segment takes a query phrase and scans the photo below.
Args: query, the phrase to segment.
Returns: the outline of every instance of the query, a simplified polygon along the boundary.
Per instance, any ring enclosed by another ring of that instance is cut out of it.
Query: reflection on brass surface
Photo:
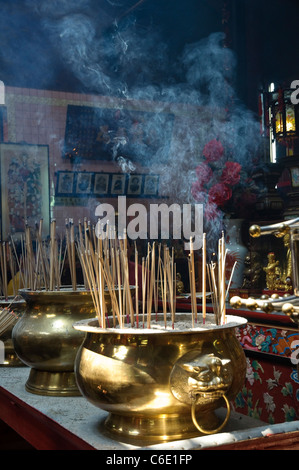
[[[244,307],[250,310],[257,310],[261,309],[265,312],[269,313],[273,312],[275,308],[273,302],[269,299],[266,300],[253,298],[247,298],[245,299],[238,296],[233,296],[230,300],[230,305],[234,308],[238,309],[239,308]]]
[[[289,295],[285,294],[282,298],[275,294],[270,297],[266,296],[262,296],[257,299],[250,297],[248,299],[244,299],[236,295],[230,299],[230,303],[231,307],[238,309],[239,308],[247,308],[250,310],[262,310],[263,312],[270,313],[275,311],[285,313],[295,321],[298,315],[299,309],[298,302],[299,304],[299,298],[295,295]]]
[[[249,231],[250,235],[254,238],[256,238],[262,235],[268,235],[272,234],[279,238],[283,237],[284,236],[289,232],[291,227],[295,224],[299,224],[299,218],[295,218],[293,219],[285,220],[285,221],[268,225],[266,226],[260,226],[256,224],[252,225],[249,229]]]
[[[4,363],[0,363],[0,367],[17,367],[24,366],[24,364],[18,357],[15,351],[12,340],[12,332],[13,328],[25,310],[26,304],[24,300],[19,296],[15,297],[13,296],[6,299],[0,297],[0,308],[8,308],[13,311],[16,315],[15,321],[0,335],[0,340],[4,342]]]
[[[26,310],[22,317],[13,328],[12,337],[15,350],[21,361],[31,368],[28,380],[25,386],[27,391],[43,395],[79,395],[74,376],[74,362],[77,351],[84,338],[84,333],[73,329],[73,323],[83,319],[96,317],[91,295],[85,290],[62,289],[58,291],[37,291],[21,290],[20,293],[26,302]]]
[[[293,303],[286,302],[282,307],[282,312],[288,316],[290,317],[290,319],[299,325],[299,307],[292,304]]]
[[[290,304],[296,308],[294,304],[299,302],[299,298],[294,295],[290,296],[286,295],[283,297],[272,295],[271,297],[265,296],[258,298],[242,298],[238,296],[233,296],[230,300],[230,304],[233,308],[237,309],[242,308],[246,308],[250,310],[261,310],[267,313],[270,313],[274,311],[283,311],[283,307],[286,303]]]
[[[222,428],[214,412],[219,407],[226,406],[227,400],[233,400],[244,383],[246,370],[246,362],[243,350],[235,335],[235,328],[246,323],[243,318],[227,316],[227,325],[210,327],[201,325],[200,316],[198,322],[200,329],[168,330],[162,328],[158,331],[154,329],[130,328],[119,330],[99,329],[96,320],[87,320],[74,324],[74,328],[87,333],[84,341],[78,352],[75,364],[75,374],[80,391],[92,404],[108,412],[105,427],[112,437],[125,442],[159,442],[192,437],[205,433],[214,432]],[[176,314],[176,321],[187,318],[190,326],[191,320],[189,314]],[[207,315],[207,320],[214,321],[214,315]]]

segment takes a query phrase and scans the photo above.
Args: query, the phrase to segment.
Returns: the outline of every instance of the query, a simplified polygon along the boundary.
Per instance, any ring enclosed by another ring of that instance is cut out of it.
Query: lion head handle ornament
[[[233,373],[230,359],[221,358],[212,354],[203,354],[199,351],[193,351],[183,356],[173,367],[170,377],[170,385],[172,393],[180,402],[191,405],[191,415],[194,424],[199,431],[205,434],[212,434],[219,431],[224,427],[228,420],[230,415],[230,405],[226,395],[233,381]],[[224,398],[227,408],[227,413],[224,421],[217,429],[211,430],[205,430],[197,423],[196,416],[196,406],[199,404],[208,404],[216,401],[220,398]]]

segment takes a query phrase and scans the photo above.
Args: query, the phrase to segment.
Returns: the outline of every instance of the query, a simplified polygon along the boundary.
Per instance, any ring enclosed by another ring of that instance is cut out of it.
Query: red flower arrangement
[[[226,159],[224,148],[219,140],[213,139],[204,146],[203,153],[204,160],[196,168],[196,172],[197,180],[192,183],[191,192],[194,199],[199,203],[204,204],[205,216],[207,219],[211,220],[220,215],[220,210],[223,211],[237,212],[245,204],[252,204],[256,198],[250,189],[248,177],[243,174],[241,165],[237,162]]]

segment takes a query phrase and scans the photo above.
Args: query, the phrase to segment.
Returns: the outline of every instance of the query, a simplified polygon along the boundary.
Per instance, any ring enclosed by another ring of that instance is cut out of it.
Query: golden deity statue
[[[290,238],[290,234],[286,233],[283,238],[284,246],[286,249],[285,257],[284,261],[281,267],[279,261],[276,261],[274,252],[268,253],[268,265],[263,268],[266,273],[266,285],[269,290],[277,290],[292,291],[292,262],[291,257]]]
[[[281,280],[285,286],[286,291],[287,290],[292,290],[292,258],[291,253],[290,238],[290,234],[289,232],[285,234],[283,238],[284,246],[286,249],[286,257],[283,270],[282,271],[281,276]]]
[[[273,252],[269,252],[271,253],[268,253],[268,264],[267,266],[263,268],[266,274],[266,285],[269,290],[276,290],[277,288],[277,280],[279,279],[280,275],[279,263],[280,262],[275,259],[275,255]]]
[[[177,273],[176,276],[176,292],[179,296],[180,295],[184,293],[184,285],[181,278],[181,274],[179,273]]]

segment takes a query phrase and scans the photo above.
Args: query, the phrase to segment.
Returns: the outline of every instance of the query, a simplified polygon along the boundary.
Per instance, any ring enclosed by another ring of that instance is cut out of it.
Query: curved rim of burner
[[[113,327],[103,328],[99,326],[97,318],[87,319],[78,321],[73,324],[73,328],[77,330],[89,333],[122,334],[130,335],[139,334],[143,335],[154,334],[204,334],[208,332],[237,328],[247,324],[247,319],[239,316],[231,315],[226,315],[226,323],[221,325],[216,325],[214,322],[214,314],[206,314],[206,324],[202,324],[202,314],[198,313],[198,326],[193,327],[188,325],[186,328],[180,329],[172,328],[170,318],[167,319],[167,327],[165,328],[164,323],[163,312],[162,314],[158,314],[160,318],[160,327],[157,326],[156,318],[156,314],[152,314],[153,318],[150,329],[146,327],[146,321],[144,328],[142,322],[142,313],[139,318],[139,327],[132,326],[128,325],[122,328],[118,327]],[[181,313],[177,313],[176,316],[175,324],[188,319],[188,323],[191,325],[191,314]],[[184,316],[183,320],[180,316]],[[112,316],[108,318],[112,320]]]

